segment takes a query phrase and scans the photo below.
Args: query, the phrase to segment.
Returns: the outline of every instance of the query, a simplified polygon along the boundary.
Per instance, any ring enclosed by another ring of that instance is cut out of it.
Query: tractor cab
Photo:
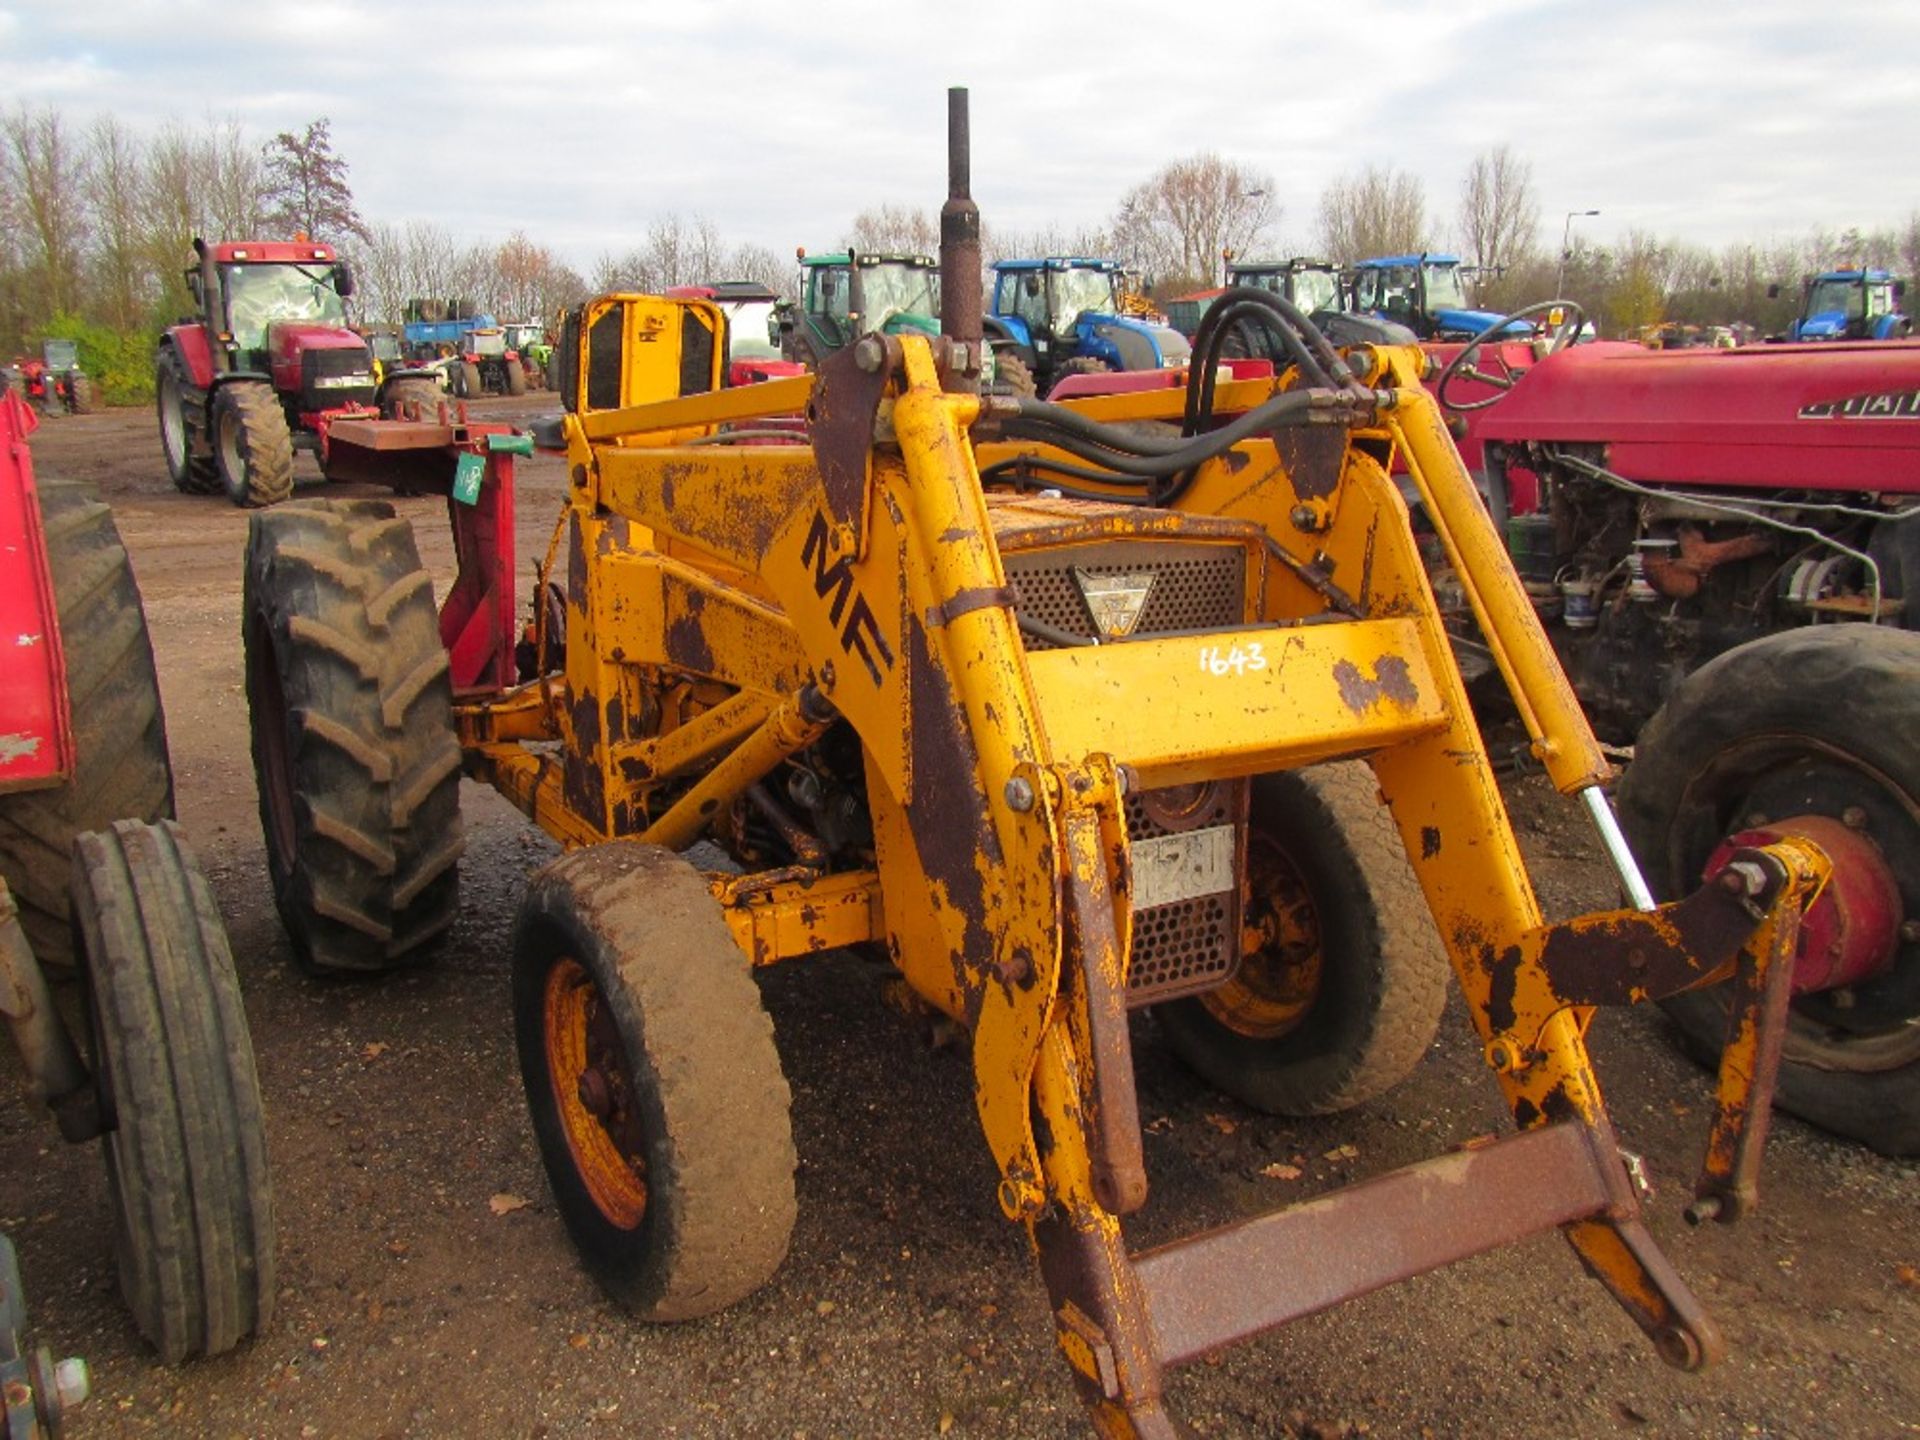
[[[1906,286],[1883,270],[1837,270],[1810,277],[1805,281],[1802,308],[1789,330],[1789,338],[1796,341],[1863,339],[1897,339],[1911,333],[1911,320],[1899,310]],[[1777,297],[1778,287],[1771,287],[1769,294]]]
[[[1422,340],[1471,340],[1501,319],[1500,315],[1472,308],[1465,290],[1461,259],[1449,254],[1426,253],[1364,260],[1353,268],[1350,283],[1350,308],[1359,313],[1368,314],[1406,326]],[[1517,339],[1532,333],[1530,328],[1520,327],[1512,332]]]
[[[1228,250],[1225,282],[1228,287],[1251,287],[1280,295],[1306,314],[1337,311],[1343,308],[1339,269],[1330,261],[1301,257],[1283,260],[1237,261]]]
[[[331,246],[304,242],[242,242],[200,246],[201,263],[185,272],[188,288],[222,355],[217,370],[270,375],[274,389],[303,412],[319,412],[354,403],[370,404],[375,392],[372,357],[364,340],[350,328],[344,302],[353,292],[352,275]]]
[[[1082,257],[1049,257],[1044,259],[999,261],[994,267],[995,278],[987,329],[990,340],[1021,358],[1044,390],[1066,374],[1147,370],[1182,364],[1191,356],[1190,341],[1169,325],[1127,315],[1124,297],[1127,292],[1124,268],[1116,262]]]
[[[769,341],[778,345],[788,359],[812,366],[867,332],[935,334],[939,333],[940,277],[937,263],[931,256],[864,252],[837,252],[812,256],[799,252],[803,273],[802,304],[797,314],[791,306],[774,306],[767,320]]]

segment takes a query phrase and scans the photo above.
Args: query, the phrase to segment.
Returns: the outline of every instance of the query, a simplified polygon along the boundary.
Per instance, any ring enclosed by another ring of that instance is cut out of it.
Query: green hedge
[[[75,341],[82,370],[93,380],[99,402],[108,405],[137,405],[151,402],[154,396],[154,358],[157,334],[150,330],[123,332],[89,322],[70,314],[57,315],[46,327],[46,336]]]

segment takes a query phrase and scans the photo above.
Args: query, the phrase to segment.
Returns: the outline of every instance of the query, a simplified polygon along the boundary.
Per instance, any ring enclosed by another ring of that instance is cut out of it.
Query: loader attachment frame
[[[1637,1176],[1616,1142],[1583,1039],[1596,1004],[1637,1003],[1740,972],[1742,1045],[1730,1046],[1713,1148],[1698,1191],[1728,1218],[1747,1206],[1796,920],[1827,866],[1811,844],[1771,845],[1739,855],[1738,881],[1675,904],[1544,924],[1388,467],[1404,452],[1557,785],[1584,794],[1610,774],[1419,380],[1417,350],[1354,352],[1337,387],[1313,386],[1300,370],[1216,386],[1217,414],[1286,416],[1193,466],[1178,491],[1143,495],[1122,476],[1052,484],[1074,454],[1016,424],[1019,403],[967,392],[967,361],[944,340],[870,335],[805,377],[719,391],[722,320],[709,302],[610,295],[582,307],[560,347],[570,490],[534,606],[539,649],[530,681],[459,708],[466,762],[569,847],[626,837],[680,848],[750,809],[776,827],[789,821],[771,786],[835,733],[857,737],[870,837],[838,848],[798,835],[788,864],[710,877],[717,904],[755,965],[861,941],[880,941],[915,995],[971,1032],[976,1109],[996,1167],[999,1205],[1031,1235],[1064,1353],[1101,1434],[1170,1436],[1163,1373],[1223,1345],[1456,1259],[1556,1227],[1672,1363],[1693,1368],[1719,1352],[1719,1333],[1642,1226]],[[1371,765],[1518,1131],[1240,1224],[1133,1253],[1123,1228],[1148,1195],[1127,1020],[1137,874],[1128,796],[1354,758]],[[1082,543],[1199,536],[1239,556],[1234,623],[1129,636],[1121,596],[1103,643],[1043,644],[1017,584],[1023,533]],[[1076,402],[1070,424],[1180,420],[1183,393],[1161,389]],[[802,411],[808,442],[755,426]]]

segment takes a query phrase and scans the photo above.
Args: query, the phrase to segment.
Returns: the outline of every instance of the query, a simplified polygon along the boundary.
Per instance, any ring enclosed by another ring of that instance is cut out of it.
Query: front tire
[[[1058,367],[1048,388],[1049,396],[1060,386],[1062,382],[1072,377],[1086,375],[1096,375],[1112,373],[1113,367],[1104,360],[1091,356],[1078,356],[1067,360]]]
[[[1618,795],[1621,822],[1658,896],[1675,900],[1700,884],[1708,860],[1724,838],[1762,822],[1827,816],[1870,842],[1891,872],[1906,920],[1920,919],[1920,632],[1847,624],[1798,628],[1763,637],[1722,654],[1687,678],[1642,733]],[[1920,941],[1899,942],[1889,969],[1847,989],[1844,1005],[1823,991],[1799,995],[1792,1004],[1775,1099],[1780,1108],[1890,1156],[1920,1155]],[[1727,1005],[1719,991],[1685,993],[1663,1003],[1694,1053],[1716,1064],[1725,1035]]]
[[[267,507],[284,501],[291,497],[293,486],[293,454],[291,434],[279,398],[267,384],[255,381],[232,381],[216,391],[212,409],[215,461],[222,487],[233,504],[247,508]]]
[[[542,869],[531,882],[514,934],[513,1005],[522,1076],[537,1139],[561,1216],[589,1271],[612,1297],[646,1321],[679,1321],[713,1313],[749,1295],[772,1277],[786,1254],[795,1217],[790,1094],[749,966],[700,873],[665,849],[622,840],[577,850]]]
[[[42,965],[71,966],[75,958],[69,918],[70,845],[74,836],[121,819],[156,821],[173,816],[173,788],[163,713],[150,640],[139,591],[109,507],[98,500],[90,485],[43,479],[37,485],[42,530],[57,603],[76,754],[75,771],[64,786],[0,794],[0,870],[20,907],[23,928]]]
[[[472,362],[462,361],[455,369],[455,387],[458,397],[464,399],[478,399],[485,393],[483,379],[478,365]]]
[[[314,974],[375,973],[413,962],[450,926],[457,907],[457,863],[464,847],[458,797],[461,751],[454,734],[447,654],[441,644],[429,577],[421,565],[410,526],[383,501],[297,503],[253,517],[247,546],[243,601],[244,646],[254,765],[274,896],[300,966]]]
[[[528,388],[526,373],[517,359],[504,364],[506,391],[510,396],[519,396],[524,394]]]
[[[217,907],[176,826],[123,822],[76,839],[71,867],[75,920],[84,955],[97,1087],[109,1129],[103,1138],[120,1287],[139,1328],[167,1364],[225,1352],[267,1324],[274,1296],[274,1220],[259,1089],[240,991]]]
[[[1294,1116],[1331,1114],[1374,1098],[1405,1078],[1431,1045],[1445,999],[1447,967],[1427,906],[1368,766],[1347,762],[1256,777],[1252,786],[1247,865],[1251,902],[1242,929],[1258,937],[1233,978],[1212,992],[1160,1006],[1155,1012],[1174,1052],[1214,1088],[1266,1113]]]

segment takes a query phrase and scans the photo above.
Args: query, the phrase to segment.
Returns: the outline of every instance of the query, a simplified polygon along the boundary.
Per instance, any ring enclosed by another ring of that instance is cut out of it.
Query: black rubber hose
[[[1008,432],[1023,438],[1041,439],[1091,463],[1104,464],[1122,474],[1154,478],[1173,475],[1195,467],[1227,451],[1240,440],[1264,431],[1306,422],[1315,402],[1312,391],[1292,390],[1273,397],[1219,429],[1185,440],[1178,448],[1141,455],[1124,451],[1118,441],[1150,438],[1127,435],[1065,411],[1073,423],[1063,422],[1047,402],[1018,398],[1018,418],[1008,423]],[[1094,439],[1083,438],[1081,429],[1093,424]]]

